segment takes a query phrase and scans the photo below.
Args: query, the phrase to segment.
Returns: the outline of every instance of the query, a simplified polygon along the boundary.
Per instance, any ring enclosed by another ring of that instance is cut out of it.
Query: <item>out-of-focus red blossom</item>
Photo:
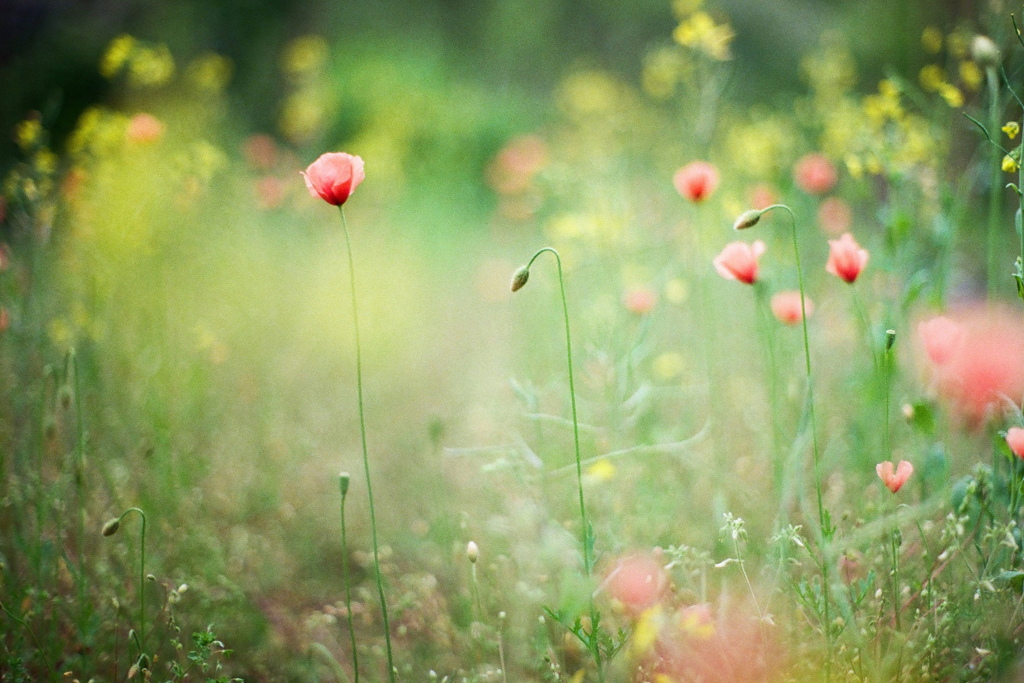
[[[243,144],[243,153],[247,162],[257,170],[266,171],[274,166],[278,158],[277,144],[271,136],[264,134],[255,134],[248,137]]]
[[[817,212],[817,218],[819,225],[823,232],[832,237],[836,237],[849,230],[852,224],[852,211],[849,205],[839,197],[830,197],[823,200]]]
[[[914,469],[910,462],[903,460],[894,468],[893,463],[888,461],[876,464],[876,473],[887,488],[894,494],[899,491],[913,473]]]
[[[777,196],[773,188],[769,185],[762,183],[754,186],[750,189],[748,198],[751,208],[758,210],[762,210],[776,203]]]
[[[759,271],[759,265],[758,260],[766,249],[765,242],[758,240],[750,244],[741,241],[737,241],[727,244],[713,262],[715,269],[722,277],[739,281],[746,284],[753,284],[757,279]]]
[[[269,210],[279,207],[283,202],[286,195],[286,183],[278,178],[271,176],[266,176],[256,181],[255,188],[258,208],[265,210]]]
[[[1018,427],[1012,427],[1007,430],[1006,437],[1006,442],[1015,456],[1024,460],[1024,428]]]
[[[699,681],[721,683],[739,683],[770,680],[785,659],[778,643],[764,641],[768,632],[758,621],[756,616],[735,611],[717,617],[708,604],[698,604],[678,610],[659,638],[656,654],[660,660],[656,667],[658,672],[675,681]]]
[[[719,177],[716,167],[707,161],[693,161],[679,169],[674,176],[673,182],[678,192],[685,198],[694,203],[700,203],[709,197],[717,188],[719,181]]]
[[[126,136],[129,141],[136,144],[146,144],[154,142],[160,138],[163,134],[165,129],[165,125],[153,115],[146,113],[139,113],[132,117],[129,122],[126,132]]]
[[[0,243],[0,272],[7,270],[10,266],[11,261],[10,250],[8,246],[4,243]]]
[[[826,266],[828,272],[851,284],[855,281],[866,265],[870,255],[867,250],[860,247],[850,233],[844,233],[838,240],[829,240],[830,251]]]
[[[71,201],[75,201],[80,197],[87,178],[87,174],[85,170],[79,167],[73,167],[66,173],[61,182],[61,191],[65,199]]]
[[[325,153],[307,167],[306,171],[302,173],[309,191],[312,196],[321,198],[329,204],[337,206],[343,205],[365,177],[363,160],[359,157],[345,153]]]
[[[657,301],[657,293],[646,287],[636,287],[626,291],[623,297],[623,302],[628,311],[637,315],[646,315],[653,309]]]
[[[1019,312],[1001,308],[981,308],[932,319],[921,324],[918,328],[939,394],[948,401],[956,413],[972,428],[981,426],[1000,403],[1008,401],[1019,405],[1024,395],[1024,317]]]
[[[806,193],[816,195],[824,195],[833,189],[837,182],[838,178],[837,170],[831,161],[821,153],[810,153],[798,159],[794,166],[794,180],[797,186]]]
[[[487,168],[486,177],[489,184],[497,193],[504,195],[512,195],[524,192],[531,188],[535,176],[544,168],[548,160],[548,146],[540,136],[530,134],[517,137],[508,142],[496,155]]]
[[[10,317],[8,312],[6,308],[0,306],[0,334],[6,332],[10,325]]]
[[[605,580],[604,586],[609,596],[619,604],[626,611],[635,616],[658,603],[667,588],[668,577],[661,563],[654,556],[647,554],[633,554],[618,559]]]
[[[776,294],[772,297],[770,304],[772,312],[779,321],[787,325],[796,325],[800,323],[803,317],[803,309],[805,307],[808,318],[813,314],[814,306],[810,298],[805,298],[803,308],[801,305],[800,291],[784,291]]]
[[[963,342],[964,331],[960,324],[945,316],[938,316],[919,323],[917,330],[925,350],[933,364],[942,365],[948,363]]]

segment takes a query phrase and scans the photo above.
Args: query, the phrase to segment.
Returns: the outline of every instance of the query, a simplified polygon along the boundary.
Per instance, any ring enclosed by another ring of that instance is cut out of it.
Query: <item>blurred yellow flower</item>
[[[674,278],[666,283],[664,289],[665,298],[670,302],[677,305],[682,303],[688,298],[688,288],[685,282],[677,278]]]
[[[634,628],[630,642],[630,652],[635,657],[644,655],[653,647],[656,642],[664,621],[664,614],[659,604],[644,611],[639,618]]]
[[[673,0],[672,5],[672,9],[677,19],[681,20],[698,10],[703,5],[703,0]]]
[[[37,152],[33,159],[33,166],[38,172],[44,175],[48,175],[52,173],[56,170],[58,160],[57,155],[48,149],[44,148]]]
[[[583,115],[607,112],[613,108],[619,99],[619,86],[612,77],[602,71],[584,71],[572,74],[565,79],[559,89],[559,99],[561,106],[571,114]]]
[[[128,80],[131,85],[137,87],[153,87],[162,85],[167,83],[175,73],[175,61],[166,45],[160,45],[153,47],[137,45],[128,60]]]
[[[586,476],[592,480],[597,482],[604,483],[612,480],[616,473],[616,469],[615,465],[606,459],[601,459],[589,467],[586,471]]]
[[[700,50],[719,61],[725,61],[731,59],[729,47],[736,34],[728,23],[716,24],[713,18],[705,12],[699,10],[680,23],[673,32],[673,39],[680,45]]]
[[[291,75],[302,75],[319,69],[327,62],[329,55],[329,45],[323,37],[318,35],[308,35],[293,40],[286,46],[282,58],[282,67],[285,72]]]
[[[232,75],[233,67],[231,60],[223,56],[212,52],[203,54],[192,61],[189,65],[186,72],[189,79],[194,85],[203,90],[214,92],[220,92],[226,87]]]
[[[919,73],[919,82],[923,89],[930,92],[938,91],[941,86],[945,83],[945,73],[939,65],[933,64],[929,64],[922,68]]]
[[[983,75],[982,71],[975,61],[965,61],[960,63],[959,70],[960,79],[966,87],[972,90],[977,90],[980,86],[983,79]]]
[[[961,107],[964,101],[962,93],[958,87],[945,83],[939,87],[939,94],[946,102],[950,107],[957,108]]]
[[[1019,168],[1018,162],[1010,155],[1005,155],[1002,160],[1001,167],[1002,171],[1010,173],[1016,172]]]
[[[1011,140],[1016,139],[1015,138],[1020,132],[1020,125],[1015,121],[1008,121],[1001,129],[1008,137]]]
[[[101,74],[106,78],[111,78],[119,72],[126,62],[135,45],[135,39],[129,35],[123,34],[113,39],[101,59],[99,69]]]
[[[921,40],[922,45],[927,52],[934,54],[938,53],[942,49],[943,37],[941,30],[934,26],[928,26],[922,31]]]
[[[37,144],[41,138],[43,130],[41,122],[37,117],[33,117],[24,120],[17,124],[15,131],[15,140],[20,149],[24,152],[28,151]]]
[[[664,47],[645,55],[642,74],[642,85],[645,92],[652,97],[664,100],[672,96],[679,81],[683,67],[682,60],[677,48]]]
[[[679,353],[675,352],[667,352],[660,355],[654,359],[652,367],[653,372],[662,380],[671,380],[680,376],[685,368],[686,365],[684,357]]]

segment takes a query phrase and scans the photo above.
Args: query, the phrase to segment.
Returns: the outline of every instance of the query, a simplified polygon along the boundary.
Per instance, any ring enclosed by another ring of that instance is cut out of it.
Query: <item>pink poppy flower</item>
[[[764,252],[766,248],[764,241],[758,240],[750,244],[738,241],[727,244],[713,262],[716,271],[724,278],[737,280],[746,284],[752,284],[757,281],[759,269],[758,259]]]
[[[256,169],[266,171],[273,167],[277,160],[278,156],[277,144],[271,136],[264,134],[254,134],[246,139],[243,146],[243,152],[247,162]]]
[[[820,227],[827,235],[836,237],[849,230],[852,224],[852,211],[849,205],[839,197],[829,197],[822,201],[817,213],[817,219]]]
[[[850,233],[845,233],[837,240],[829,240],[830,251],[826,266],[828,272],[851,284],[855,281],[866,265],[869,257],[868,251],[860,247]]]
[[[794,179],[797,186],[806,193],[816,195],[822,195],[831,191],[838,181],[838,175],[835,167],[829,159],[820,153],[810,153],[800,158],[794,165]]]
[[[152,115],[147,113],[141,113],[133,116],[129,122],[126,132],[126,137],[130,142],[138,144],[145,144],[153,142],[160,138],[163,134],[166,126],[158,119]]]
[[[1006,441],[1014,455],[1024,460],[1024,428],[1018,427],[1012,427],[1007,430],[1006,437]]]
[[[653,309],[657,301],[657,294],[649,288],[643,287],[639,287],[628,290],[624,295],[623,302],[626,308],[631,312],[637,315],[646,315]]]
[[[749,201],[751,208],[758,210],[762,210],[776,203],[776,194],[774,190],[770,185],[762,183],[751,188],[749,192]]]
[[[799,291],[785,291],[778,293],[772,297],[770,304],[772,312],[779,321],[788,325],[796,325],[800,323],[803,316],[800,293]],[[810,298],[805,298],[804,305],[808,318],[813,314],[814,307]]]
[[[329,204],[337,206],[343,205],[365,177],[363,160],[359,157],[344,153],[324,153],[302,173],[311,196],[323,198]]]
[[[719,181],[719,176],[715,166],[705,161],[694,161],[679,169],[674,176],[673,181],[678,192],[685,198],[694,203],[700,203],[709,197],[717,188]]]
[[[919,323],[917,330],[927,354],[933,363],[937,365],[942,365],[948,362],[958,350],[963,340],[963,330],[959,324],[945,316],[938,316]]]
[[[609,595],[631,613],[637,615],[658,602],[668,585],[668,577],[660,562],[655,557],[645,554],[636,554],[623,557],[619,559],[605,580],[604,585]]]
[[[523,193],[531,188],[534,178],[547,165],[548,155],[548,147],[544,140],[536,135],[523,135],[513,139],[501,149],[488,166],[486,175],[489,185],[498,193],[504,195],[513,195]]]
[[[898,492],[915,470],[910,462],[903,460],[894,468],[893,463],[887,461],[876,464],[876,472],[878,476],[887,488],[893,493]]]

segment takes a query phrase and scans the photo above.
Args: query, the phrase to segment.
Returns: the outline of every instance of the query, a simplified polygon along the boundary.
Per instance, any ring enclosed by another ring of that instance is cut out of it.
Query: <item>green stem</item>
[[[879,370],[879,364],[878,355],[876,351],[875,339],[871,327],[869,318],[857,292],[856,285],[852,282],[850,286],[856,314],[864,336],[872,361],[875,374],[876,383]]]
[[[780,496],[780,502],[785,471],[781,445],[780,422],[778,412],[778,373],[775,352],[775,346],[772,329],[766,290],[762,282],[759,280],[754,283],[756,312],[765,350],[765,372],[768,377],[769,395],[769,404],[771,408],[771,424],[773,455],[773,479],[776,495]]]
[[[987,291],[990,299],[995,295],[998,265],[997,260],[997,251],[998,231],[1001,209],[1001,199],[1002,195],[1000,158],[997,158],[995,163],[991,165],[988,214],[987,255]],[[991,131],[998,131],[1000,127],[1000,110],[998,77],[995,69],[990,67],[986,69],[986,80],[989,102],[989,123]]]
[[[565,327],[568,372],[572,417],[579,504],[582,527],[581,535],[585,573],[589,579],[592,575],[592,568],[591,546],[593,537],[586,512],[582,478],[582,470],[576,398],[575,393],[570,326],[562,263],[559,253],[552,247],[544,247],[536,252],[526,265],[526,271],[543,252],[550,252],[556,259]],[[589,599],[591,622],[591,632],[588,637],[589,641],[588,646],[597,666],[599,681],[604,681],[604,674],[599,642],[596,636],[598,617],[592,594]]]
[[[74,378],[74,393],[73,398],[76,410],[76,430],[75,479],[77,498],[78,545],[79,566],[77,575],[78,579],[78,591],[80,603],[80,610],[85,604],[85,573],[86,569],[85,552],[85,496],[84,487],[85,465],[85,444],[83,410],[81,396],[81,387],[79,366],[76,352],[73,347],[70,352],[70,365]]]
[[[342,569],[345,592],[346,608],[351,643],[354,675],[354,682],[358,683],[359,677],[358,657],[352,608],[349,570],[348,565],[348,553],[345,508],[348,484],[347,475],[342,475],[339,479],[341,497],[340,502],[342,557]]]
[[[827,556],[827,546],[834,532],[829,518],[823,504],[821,478],[820,459],[813,394],[813,381],[808,331],[805,288],[799,251],[795,215],[791,208],[784,204],[773,204],[762,211],[762,214],[775,209],[784,209],[790,217],[792,236],[801,302],[801,316],[807,383],[807,394],[814,459],[815,488],[821,538],[821,555],[820,569],[822,577],[823,611],[825,632],[829,648],[829,656],[826,662],[826,680],[830,680],[833,641],[830,616],[829,563]]]
[[[380,566],[374,501],[369,467],[362,382],[361,353],[354,268],[350,237],[343,205],[339,205],[342,220],[349,266],[351,299],[356,353],[357,391],[362,454],[368,494],[375,573],[382,613],[388,665],[389,680],[394,683],[396,679],[394,666],[387,606]]]
[[[118,518],[118,525],[131,511],[136,513],[142,518],[140,538],[140,551],[139,584],[138,588],[140,600],[139,635],[140,651],[141,649],[141,644],[145,642],[145,545],[146,523],[147,519],[145,513],[139,508],[133,507],[124,511]]]
[[[51,674],[51,678],[55,681],[61,680],[53,668],[49,660],[45,655],[40,642],[34,631],[29,627],[27,623],[15,615],[0,601],[0,609],[21,626],[31,637],[36,646],[38,653],[43,660]]]

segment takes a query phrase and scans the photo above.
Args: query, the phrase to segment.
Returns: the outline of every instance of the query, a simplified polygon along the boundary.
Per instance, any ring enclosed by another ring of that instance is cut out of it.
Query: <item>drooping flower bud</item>
[[[119,528],[120,524],[120,518],[113,518],[104,524],[102,530],[102,534],[105,538],[111,536],[117,532]]]
[[[970,49],[972,57],[982,68],[997,68],[1000,64],[1002,60],[1001,52],[998,47],[989,37],[979,34],[972,39]]]
[[[467,543],[466,552],[467,557],[471,563],[475,564],[479,557],[479,549],[476,543],[472,541]]]
[[[511,291],[515,292],[522,288],[528,281],[530,272],[528,266],[522,266],[516,270],[513,276],[511,284]]]
[[[735,230],[743,230],[755,226],[759,221],[764,212],[756,209],[752,209],[744,212],[737,218],[733,226]]]

